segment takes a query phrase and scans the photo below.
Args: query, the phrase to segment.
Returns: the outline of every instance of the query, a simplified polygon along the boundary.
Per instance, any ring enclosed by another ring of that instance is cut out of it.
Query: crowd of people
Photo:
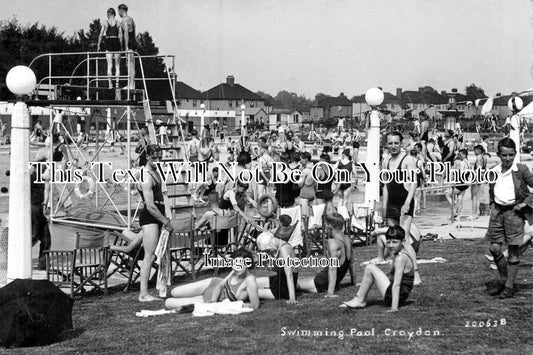
[[[234,260],[252,260],[252,264],[236,262],[228,277],[208,279],[175,288],[165,303],[168,308],[179,308],[195,302],[213,302],[225,299],[246,301],[246,307],[258,308],[260,299],[285,299],[289,304],[297,303],[297,293],[324,293],[325,297],[335,297],[341,282],[353,268],[353,251],[345,216],[340,213],[343,208],[350,209],[353,190],[357,188],[356,158],[359,143],[344,137],[356,137],[349,131],[337,130],[335,134],[344,139],[322,141],[321,151],[317,154],[324,167],[329,165],[335,176],[347,176],[348,180],[317,183],[311,174],[314,162],[310,153],[316,147],[303,144],[299,136],[285,127],[249,137],[245,131],[233,146],[226,147],[229,154],[226,163],[237,162],[237,170],[258,168],[260,180],[251,184],[239,180],[219,179],[220,169],[214,162],[219,162],[220,150],[208,133],[199,139],[196,131],[191,132],[192,139],[187,142],[185,153],[190,161],[207,162],[208,175],[207,184],[193,184],[191,191],[196,201],[207,199],[210,209],[197,220],[195,229],[209,228],[214,217],[238,213],[245,222],[255,223],[256,219],[249,211],[261,209],[262,196],[271,195],[276,204],[283,208],[299,206],[303,217],[312,214],[311,205],[326,204],[322,217],[326,234],[325,255],[340,260],[338,265],[325,267],[313,277],[299,277],[300,268],[288,266],[274,267],[272,277],[255,277],[252,270],[257,255],[242,247],[231,254]],[[402,171],[420,168],[421,176],[415,181],[384,183],[382,202],[384,227],[376,230],[378,262],[392,257],[392,269],[388,276],[372,262],[362,273],[361,285],[354,298],[342,303],[339,307],[356,308],[365,307],[370,287],[375,286],[392,312],[404,304],[412,289],[422,282],[417,263],[417,256],[421,235],[412,219],[420,205],[417,201],[417,189],[423,185],[425,163],[432,161],[451,161],[459,170],[468,167],[468,150],[461,148],[456,132],[446,131],[443,138],[429,137],[422,123],[419,130],[406,139],[397,131],[385,132],[382,168]],[[515,179],[498,181],[490,187],[491,217],[487,234],[490,244],[490,258],[499,272],[499,282],[489,293],[504,298],[513,297],[519,257],[531,242],[528,224],[524,226],[522,210],[527,201],[526,185],[533,186],[533,176],[525,166],[513,163],[516,147],[513,140],[505,138],[499,143],[497,153],[502,163],[494,168],[501,170],[503,176],[511,175]],[[140,233],[125,235],[131,238],[131,246],[143,245],[144,256],[141,266],[139,302],[147,302],[159,299],[149,293],[148,282],[161,230],[174,231],[166,211],[161,179],[155,165],[164,155],[160,147],[149,143],[148,131],[143,130],[136,150],[139,164],[147,171],[146,178],[137,188],[145,206],[139,215]],[[261,229],[255,240],[258,251],[267,253],[274,259],[298,259],[300,250],[288,243],[294,228],[290,216],[280,215],[275,229]],[[50,236],[45,224],[44,212],[49,204],[48,185],[36,184],[32,181],[32,221],[34,225],[33,242],[41,241],[39,268],[45,268],[43,251],[50,247]],[[69,161],[69,153],[65,143],[57,133],[45,141],[35,160],[48,160],[51,153],[57,163]],[[303,172],[299,179],[279,184],[270,184],[274,162],[283,162],[291,170],[298,169]],[[475,167],[487,168],[488,157],[484,145],[474,145]],[[218,231],[214,243],[223,245],[231,241],[227,231]],[[447,198],[460,198],[464,191],[459,183]],[[481,186],[472,185],[473,207],[478,205],[474,198]],[[514,184],[515,197],[508,197],[509,183]],[[318,175],[326,175],[329,169],[321,168]],[[502,243],[510,245],[505,255]]]

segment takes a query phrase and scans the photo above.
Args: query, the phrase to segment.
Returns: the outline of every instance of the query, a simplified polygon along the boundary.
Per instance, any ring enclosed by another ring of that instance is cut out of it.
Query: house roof
[[[296,110],[288,108],[273,108],[270,112],[269,114],[290,114]]]
[[[326,96],[318,100],[318,102],[313,106],[318,107],[316,106],[321,107],[342,106],[352,106],[352,102],[345,96],[341,95],[337,97]]]
[[[260,101],[265,101],[263,98],[244,87],[239,84],[234,84],[222,83],[204,92],[204,98],[211,100],[237,100]]]
[[[206,97],[201,92],[197,90],[182,82],[176,82],[175,90],[176,92],[176,98],[179,99],[195,99],[202,100]]]
[[[267,114],[265,110],[262,108],[256,108],[250,107],[252,108],[245,108],[245,114],[248,115],[258,115],[262,110],[265,115]]]

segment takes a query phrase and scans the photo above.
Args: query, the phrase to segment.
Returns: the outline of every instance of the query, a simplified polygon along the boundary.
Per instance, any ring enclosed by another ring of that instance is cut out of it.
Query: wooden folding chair
[[[318,254],[324,254],[324,249],[325,235],[323,226],[325,225],[323,220],[324,216],[325,204],[324,204],[310,206],[312,207],[312,216],[302,216],[304,231],[304,255],[310,255],[314,251]]]
[[[369,245],[372,243],[373,217],[369,207],[367,204],[360,204],[354,203],[353,208],[352,215],[350,219],[350,225],[349,234],[353,244],[365,245]]]
[[[272,229],[272,221],[263,219],[257,219],[252,222],[244,221],[239,229],[239,235],[235,244],[231,249],[235,249],[239,247],[245,247],[251,250],[256,250],[256,240],[258,235],[264,230],[268,230]]]
[[[135,283],[140,276],[140,266],[138,261],[144,257],[144,250],[143,250],[142,244],[133,249],[129,252],[115,250],[109,249],[109,257],[108,278],[117,274],[119,274],[127,280],[127,283],[124,289],[124,292],[129,292],[131,285]],[[127,246],[131,241],[121,233],[117,232],[108,232],[109,241],[109,245],[120,246]]]
[[[193,234],[194,232],[194,217],[191,215],[181,217],[172,219],[171,223],[174,229],[173,233],[169,236],[168,247],[171,257],[171,261],[173,265],[172,270],[172,277],[180,270],[193,279],[196,279],[195,266],[195,250]]]
[[[69,251],[61,250],[52,250],[46,251],[47,265],[47,279],[57,285],[70,287],[71,297],[85,293],[87,287],[100,290],[107,294],[107,271],[109,259],[108,254],[109,249],[108,244],[108,233],[101,233],[97,235],[76,232],[75,249]]]
[[[236,212],[235,214],[220,216],[214,216],[212,221],[211,230],[210,243],[209,250],[205,253],[210,257],[216,258],[220,257],[227,258],[231,252],[238,248],[237,240],[239,225],[239,216]],[[219,233],[222,231],[227,231],[228,235],[227,243],[220,243],[219,238]],[[218,268],[214,268],[214,275],[218,274]]]

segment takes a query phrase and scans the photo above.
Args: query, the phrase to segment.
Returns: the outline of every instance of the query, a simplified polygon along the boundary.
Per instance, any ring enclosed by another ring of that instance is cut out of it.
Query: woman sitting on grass
[[[385,304],[392,308],[387,312],[397,312],[399,305],[403,305],[408,297],[413,287],[414,279],[414,263],[408,253],[404,251],[404,246],[402,242],[405,237],[405,232],[402,227],[396,225],[390,227],[386,232],[387,246],[389,250],[395,257],[388,277],[378,266],[371,264],[366,266],[358,293],[352,300],[343,303],[340,307],[355,308],[362,308],[366,306],[366,299],[370,288],[374,283],[377,287],[379,292],[384,298]]]
[[[196,303],[208,303],[221,301],[225,299],[232,301],[248,301],[243,305],[248,308],[259,309],[259,299],[257,282],[255,277],[250,271],[255,265],[252,252],[243,248],[235,250],[231,255],[232,263],[232,271],[224,279],[216,277],[206,279],[181,286],[175,287],[171,292],[172,297],[165,300],[165,307],[172,309],[179,309],[184,306]]]
[[[288,243],[280,239],[274,237],[272,233],[267,231],[260,234],[257,238],[256,242],[258,250],[266,253],[275,259],[273,270],[277,274],[267,277],[258,277],[257,282],[259,289],[259,294],[261,299],[287,299],[286,304],[297,304],[296,295],[296,289],[298,274],[298,270],[290,266],[288,260],[296,258],[293,247]],[[276,260],[283,261],[283,266],[277,266]]]
[[[320,292],[326,292],[325,298],[339,297],[333,293],[339,288],[340,283],[343,279],[351,267],[352,251],[352,246],[350,238],[343,233],[344,219],[340,214],[336,212],[330,215],[326,215],[325,221],[327,230],[330,237],[327,241],[328,258],[337,258],[339,266],[330,266],[323,269],[314,277],[303,279],[298,282],[298,289],[307,292],[315,293]]]

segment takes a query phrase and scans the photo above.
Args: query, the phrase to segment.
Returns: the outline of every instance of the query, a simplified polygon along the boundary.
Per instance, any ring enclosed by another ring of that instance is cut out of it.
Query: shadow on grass
[[[78,338],[81,335],[86,332],[86,329],[83,327],[79,327],[81,328],[76,328],[71,330],[67,330],[63,332],[59,341],[57,342],[63,342]]]

